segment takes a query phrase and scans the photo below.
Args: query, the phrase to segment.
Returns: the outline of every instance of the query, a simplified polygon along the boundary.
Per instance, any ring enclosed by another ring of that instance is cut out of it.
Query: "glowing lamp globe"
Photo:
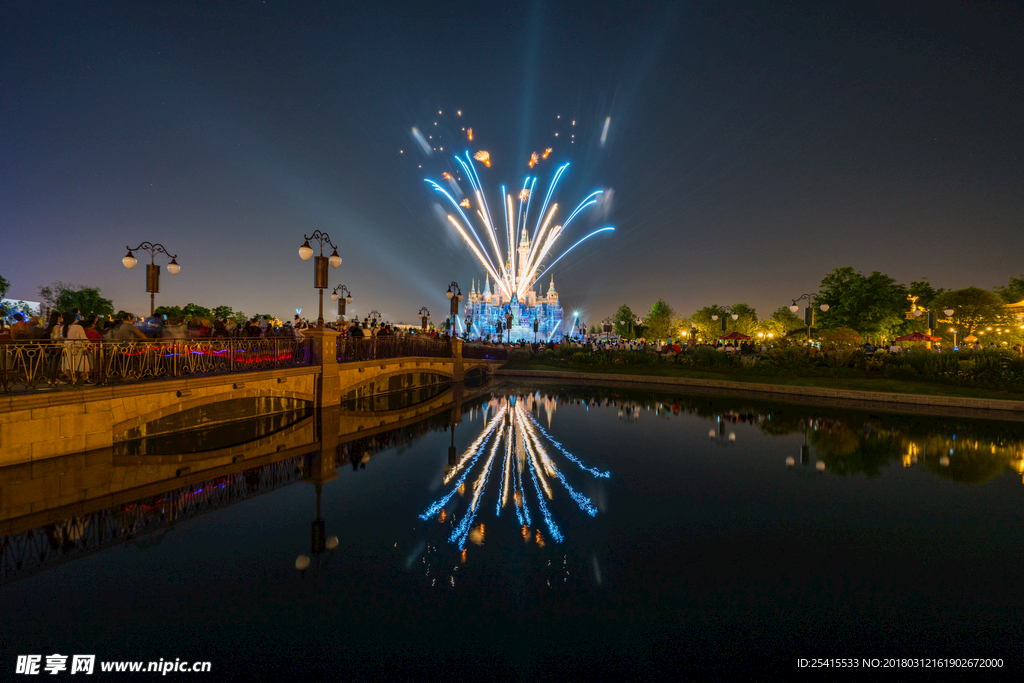
[[[334,550],[338,547],[339,543],[339,539],[336,535],[332,535],[327,538],[325,543],[325,547],[329,550]]]
[[[308,240],[306,240],[299,250],[299,255],[302,260],[307,261],[313,256],[313,251],[309,244]]]
[[[337,301],[338,300],[338,296],[336,292],[332,292],[331,296],[331,300],[333,301]]]
[[[831,307],[827,304],[823,304],[819,307],[822,312],[827,312],[829,309]]]
[[[947,317],[953,316],[954,310],[950,308],[946,308],[943,312]]]
[[[920,317],[922,315],[922,311],[919,309],[917,309],[913,311],[913,315],[916,317]]]
[[[795,314],[799,309],[799,305],[798,307],[795,303],[789,307],[791,311],[791,312]]]
[[[310,563],[310,558],[305,555],[299,555],[295,561],[295,568],[300,571],[305,571],[309,567]]]
[[[713,439],[716,435],[716,431],[714,429],[710,429],[712,430],[709,430],[709,437]]]
[[[785,461],[787,466],[791,467],[795,465],[795,460],[792,456],[788,456]]]
[[[342,258],[338,254],[335,248],[333,252],[329,258],[329,262],[332,268],[337,268],[342,264]]]
[[[454,293],[449,289],[446,293],[446,299],[447,297],[450,301],[454,296]]]
[[[824,471],[826,467],[825,463],[823,461],[820,461],[816,462],[815,466],[818,471]]]
[[[731,317],[734,321],[738,319],[739,315],[734,313],[734,314],[731,315]]]
[[[123,256],[122,262],[126,268],[131,269],[135,267],[137,263],[137,259],[133,255],[130,250],[124,258]]]
[[[711,317],[713,321],[717,321],[719,318],[720,317],[716,314],[713,314]]]
[[[346,298],[346,302],[347,304],[351,304],[352,302],[352,298],[351,296],[347,296]]]
[[[176,260],[172,258],[171,262],[167,265],[167,269],[170,274],[175,275],[180,272],[180,265],[176,263]]]
[[[949,466],[950,462],[950,460],[947,455],[942,455],[939,460],[939,464],[944,467]]]

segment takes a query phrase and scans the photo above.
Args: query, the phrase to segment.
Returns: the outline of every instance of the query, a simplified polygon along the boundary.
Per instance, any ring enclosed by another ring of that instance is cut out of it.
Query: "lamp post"
[[[458,312],[458,303],[462,301],[463,297],[461,290],[457,282],[452,281],[449,286],[446,292],[446,296],[450,301],[451,331],[452,336],[455,336],[454,320]]]
[[[419,314],[421,318],[421,323],[422,329],[425,333],[427,330],[427,326],[430,319],[430,314],[429,310],[425,307],[421,307]]]
[[[606,317],[602,322],[602,328],[603,332],[607,334],[611,332],[613,327],[614,322],[611,317]]]
[[[338,315],[343,318],[346,314],[346,304],[352,304],[352,298],[351,293],[346,286],[342,284],[337,286],[332,292],[331,299],[338,301]]]
[[[539,322],[538,318],[535,317],[534,321],[533,322],[534,340],[534,344],[536,344],[536,341],[537,335],[539,328]]]
[[[382,320],[381,314],[375,309],[369,313],[371,320],[370,327],[375,329],[378,325],[378,320]]]
[[[122,262],[126,268],[131,269],[137,264],[137,260],[134,256],[132,251],[145,250],[151,252],[151,263],[147,265],[146,280],[147,292],[150,293],[151,303],[150,316],[154,315],[155,307],[155,293],[159,293],[159,267],[155,265],[155,254],[159,252],[169,256],[171,260],[167,267],[169,273],[175,275],[181,270],[176,261],[176,255],[169,254],[163,245],[145,241],[134,249],[128,248],[126,256],[122,258]]]
[[[511,303],[506,305],[506,313],[505,317],[506,321],[506,328],[508,332],[508,343],[510,344],[511,327],[514,320],[514,315],[512,311]]]
[[[737,313],[732,312],[732,308],[729,306],[721,307],[724,312],[729,314],[733,321],[737,321],[739,316]],[[721,331],[724,333],[727,329],[727,321],[726,317],[721,317]],[[717,314],[713,314],[711,317],[713,321],[719,320],[719,316]]]
[[[319,309],[317,323],[318,329],[323,329],[324,324],[323,313],[323,290],[328,287],[328,264],[334,268],[338,268],[343,261],[337,252],[337,248],[330,239],[327,233],[317,230],[310,236],[304,236],[304,242],[299,251],[300,258],[305,261],[314,257],[313,252],[308,240],[317,240],[320,244],[320,255],[314,258],[314,287],[319,289]],[[329,257],[323,257],[324,243],[331,245],[333,252]]]
[[[809,305],[804,309],[804,321],[807,326],[807,338],[808,344],[810,343],[811,327],[814,323],[813,310]],[[818,296],[817,292],[816,293],[805,294],[793,300],[789,310],[794,314],[800,309],[796,302],[806,299],[809,304],[813,298]],[[828,311],[830,307],[827,303],[819,305],[819,308],[823,313]]]

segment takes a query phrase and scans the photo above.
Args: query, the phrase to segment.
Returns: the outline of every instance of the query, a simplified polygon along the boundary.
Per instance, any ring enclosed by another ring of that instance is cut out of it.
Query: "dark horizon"
[[[1024,248],[1024,93],[1019,76],[1024,9],[1007,2],[824,8],[810,4],[757,3],[742,8],[673,3],[631,9],[618,4],[532,4],[525,10],[452,2],[441,8],[410,8],[404,3],[321,6],[273,1],[259,4],[198,3],[161,7],[130,4],[10,3],[0,13],[0,68],[3,174],[0,184],[0,231],[5,239],[0,273],[11,282],[8,298],[38,300],[38,287],[57,280],[99,287],[117,308],[148,312],[142,268],[123,269],[124,248],[151,239],[179,256],[180,275],[163,274],[156,305],[228,305],[249,313],[317,315],[312,266],[297,257],[303,234],[322,229],[333,237],[344,260],[329,282],[351,288],[357,315],[376,309],[392,321],[413,321],[421,305],[442,314],[447,284],[456,279],[465,291],[484,269],[436,213],[424,177],[438,178],[450,160],[418,152],[410,129],[446,128],[467,149],[453,111],[478,135],[469,150],[489,149],[495,164],[480,171],[486,190],[536,172],[545,184],[558,162],[572,161],[558,199],[568,207],[597,187],[614,191],[604,222],[617,228],[571,253],[552,271],[564,306],[594,324],[624,303],[641,313],[661,296],[683,316],[709,304],[751,303],[764,319],[840,266],[885,273],[904,283],[927,277],[936,288],[996,287],[1024,271],[1018,256]],[[550,147],[554,156],[532,171],[525,166],[530,152]],[[575,142],[566,143],[565,118],[578,121]]]

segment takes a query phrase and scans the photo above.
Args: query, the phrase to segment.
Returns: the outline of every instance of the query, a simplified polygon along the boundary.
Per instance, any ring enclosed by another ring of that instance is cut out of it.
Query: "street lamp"
[[[804,310],[804,322],[807,327],[807,341],[810,343],[811,328],[814,323],[813,309],[808,305]],[[811,300],[818,296],[818,293],[805,294],[793,300],[789,310],[794,314],[799,310],[797,302],[804,299],[808,300],[809,305]],[[830,307],[827,303],[823,303],[818,307],[823,313],[828,311]]]
[[[375,309],[369,313],[371,320],[370,326],[375,329],[378,325],[378,319],[382,320],[381,314]]]
[[[331,297],[332,300],[338,301],[338,315],[344,319],[346,312],[346,304],[352,304],[352,298],[351,293],[346,286],[342,284],[337,286],[333,291]]]
[[[737,313],[732,312],[732,308],[729,306],[725,306],[720,308],[726,313],[730,314],[729,317],[731,317],[733,321],[737,321],[739,316]],[[724,332],[727,330],[727,320],[724,316],[721,319],[721,331]],[[719,316],[716,314],[712,314],[711,319],[715,321],[719,320]]]
[[[610,333],[612,330],[614,322],[611,317],[606,317],[602,322],[602,329],[605,334]]]
[[[304,243],[299,249],[299,255],[302,260],[307,261],[314,257],[314,287],[319,289],[319,309],[317,323],[318,329],[323,329],[324,322],[323,315],[323,290],[328,287],[328,264],[334,268],[338,268],[343,261],[337,252],[337,248],[326,233],[316,229],[311,236],[304,236]],[[310,238],[320,242],[320,255],[315,257],[309,242]],[[324,243],[331,245],[333,252],[329,257],[323,257]]]
[[[535,317],[535,318],[533,322],[534,340],[534,344],[536,344],[536,339],[539,328],[539,322],[538,318]]]
[[[454,319],[457,315],[458,311],[458,303],[462,301],[463,297],[461,290],[457,282],[452,281],[446,292],[446,296],[450,301],[450,314],[452,321],[452,336],[455,336]]]
[[[425,307],[421,307],[419,313],[421,320],[422,330],[425,332],[427,329],[428,322],[430,319],[430,314],[429,310]]]
[[[134,249],[128,248],[126,256],[122,258],[122,262],[126,268],[131,269],[137,265],[137,259],[133,256],[133,251],[146,250],[151,253],[151,263],[147,265],[146,280],[147,291],[151,297],[150,317],[154,315],[155,307],[155,293],[159,292],[159,267],[155,265],[155,254],[159,252],[169,256],[171,260],[167,267],[169,273],[175,275],[181,270],[176,261],[176,255],[169,254],[163,245],[145,241]]]
[[[506,328],[508,332],[508,343],[510,344],[511,327],[514,320],[514,315],[512,311],[512,307],[511,303],[506,304],[506,313],[505,317],[506,321]]]

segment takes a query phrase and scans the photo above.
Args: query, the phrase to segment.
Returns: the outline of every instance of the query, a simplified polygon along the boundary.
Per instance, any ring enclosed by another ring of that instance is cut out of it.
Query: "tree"
[[[646,335],[653,339],[664,339],[672,336],[672,324],[675,313],[673,310],[663,299],[659,298],[652,306],[644,322]]]
[[[1024,273],[1020,276],[1016,277],[1011,277],[1007,285],[1000,287],[995,287],[994,291],[998,294],[1008,303],[1016,303],[1024,300]]]
[[[60,281],[39,288],[41,298],[53,309],[60,311],[70,311],[77,308],[84,317],[94,314],[103,316],[112,314],[114,311],[112,301],[101,296],[100,288],[71,285]]]
[[[758,331],[759,326],[757,314],[755,309],[746,303],[738,303],[731,306],[732,315],[738,316],[734,322],[731,315],[727,314],[727,327],[730,331],[734,330],[749,336],[754,336]]]
[[[5,298],[6,294],[10,287],[10,282],[0,275],[0,299]]]
[[[592,324],[590,327],[589,332],[590,335],[595,335],[599,334],[599,330],[598,330],[597,326]]]
[[[878,338],[890,338],[905,321],[904,313],[907,309],[907,288],[890,277],[877,271],[866,277],[849,266],[836,269],[824,277],[819,286],[819,294],[810,302],[815,314],[815,326],[821,329],[847,327]],[[820,310],[822,303],[830,307],[825,313]]]
[[[787,335],[794,330],[800,330],[804,328],[804,324],[803,319],[792,313],[789,307],[783,306],[775,311],[770,318],[762,324],[766,331],[773,334],[776,337],[782,337]]]
[[[720,320],[722,316],[726,315],[724,308],[716,304],[700,309],[690,316],[690,324],[697,329],[698,337],[707,342],[717,339],[721,332]],[[720,318],[717,321],[712,319],[715,314]]]
[[[637,337],[637,328],[636,317],[628,305],[622,304],[617,310],[613,317],[614,321],[614,333],[622,337],[633,338]],[[632,321],[632,326],[629,322]]]
[[[1003,309],[1005,303],[1003,299],[993,292],[975,287],[969,287],[964,289],[948,291],[936,297],[933,304],[936,310],[954,309],[950,319],[960,338],[982,331],[985,327],[995,325],[1005,325],[1010,326],[1014,324],[1013,316],[1006,314]]]
[[[927,278],[923,278],[919,281],[912,281],[910,284],[908,294],[917,297],[916,303],[918,307],[925,309],[926,311],[931,310],[932,303],[937,296],[947,291],[941,288],[937,290],[931,285]]]

